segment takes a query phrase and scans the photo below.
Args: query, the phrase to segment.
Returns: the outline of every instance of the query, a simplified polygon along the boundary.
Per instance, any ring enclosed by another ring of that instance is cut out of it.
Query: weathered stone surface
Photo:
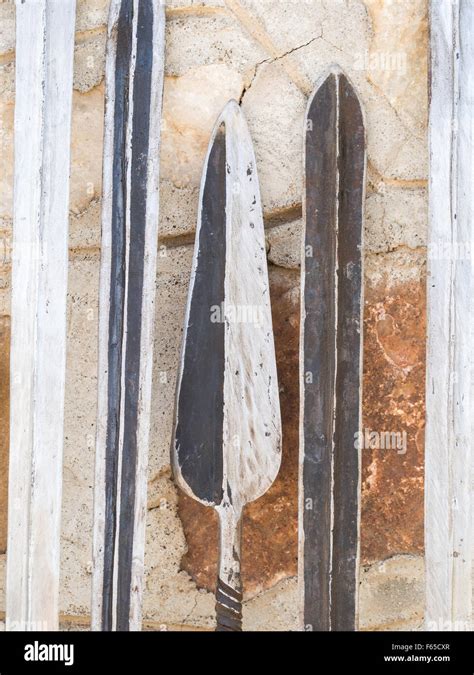
[[[176,78],[166,78],[165,87],[162,147],[162,207],[166,214],[162,215],[163,233],[169,234],[167,218],[171,220],[172,232],[178,235],[195,230],[198,191],[204,159],[212,128],[223,106],[232,97],[238,99],[244,90],[244,77],[224,65],[203,67]],[[277,64],[263,64],[245,93],[243,106],[254,141],[264,210],[268,212],[300,203],[302,188],[302,132],[305,104],[304,97]],[[192,211],[185,210],[185,219],[179,216],[188,203]],[[199,91],[195,87],[194,82],[199,82]],[[279,97],[273,96],[277,89]]]
[[[84,255],[89,248],[91,252],[100,250],[101,236],[101,199],[96,199],[89,204],[85,210],[79,213],[70,215],[69,224],[69,245],[70,255]]]
[[[104,31],[76,43],[74,53],[74,63],[73,86],[75,90],[84,93],[96,86],[100,84],[104,76],[105,62],[106,38],[106,32]]]
[[[211,594],[198,591],[195,584],[186,573],[180,570],[180,557],[187,548],[181,524],[176,515],[178,498],[168,467],[160,473],[155,475],[150,482],[150,500],[147,518],[146,583],[144,614],[145,618],[157,618],[164,624],[181,623],[192,626],[213,626],[214,600]]]
[[[171,11],[181,9],[185,10],[189,10],[189,14],[193,16],[194,12],[199,14],[200,10],[212,10],[225,8],[225,0],[169,0],[166,4]]]
[[[302,195],[302,165],[303,131],[306,102],[305,97],[284,71],[278,62],[263,65],[258,68],[255,77],[246,90],[242,106],[247,119],[254,144],[257,161],[263,207],[266,212],[300,203]]]
[[[363,4],[358,0],[331,0],[330,6],[323,0],[290,0],[286,2],[262,2],[258,0],[247,0],[244,4],[245,8],[258,22],[263,35],[267,35],[278,48],[282,55],[299,48],[319,36],[323,37],[350,53],[355,41],[360,41],[367,32],[366,18]]]
[[[159,236],[160,240],[178,236],[189,235],[195,232],[198,214],[199,198],[199,186],[193,185],[178,187],[171,181],[163,179],[160,183],[160,215]]]
[[[102,158],[103,136],[104,100],[104,88],[102,84],[85,94],[74,92],[73,99],[71,145],[71,176],[70,199],[70,211],[77,214],[86,209],[91,201],[101,196],[102,182]]]
[[[367,77],[395,109],[405,124],[417,133],[423,133],[426,127],[427,96],[428,18],[428,0],[420,0],[413,2],[387,2],[383,0],[364,0],[370,17],[372,28],[372,37],[369,53],[361,63],[361,68],[365,69]]]
[[[428,160],[425,135],[420,135],[416,133],[400,119],[396,111],[385,98],[381,97],[371,85],[366,93],[362,92],[362,99],[365,110],[367,130],[368,128],[367,143],[369,167],[371,164],[379,174],[390,179],[401,179],[405,181],[414,181],[427,178]]]
[[[269,37],[278,48],[282,54],[295,49],[299,45],[305,44],[319,34],[325,14],[325,9],[321,0],[317,0],[310,2],[288,1],[290,2],[261,2],[257,0],[247,0],[243,5],[245,9],[254,19],[256,29],[261,31],[260,35]],[[237,3],[229,3],[232,8]],[[239,16],[236,10],[235,17]]]
[[[97,255],[83,255],[71,261],[68,284],[67,331],[68,331],[65,412],[65,431],[63,485],[63,502],[61,540],[61,581],[60,610],[72,614],[90,614],[90,604],[92,521],[92,501],[95,452],[95,431],[97,400],[97,350],[98,284],[99,260]]]
[[[218,116],[229,99],[239,99],[244,84],[241,75],[223,63],[195,68],[180,77],[172,78],[167,77],[165,81],[163,112],[161,160],[161,178],[170,181],[177,187],[200,184],[203,164],[210,138],[211,132]]]
[[[13,139],[14,113],[14,102],[6,97],[2,97],[0,101],[0,202],[0,218],[11,218],[13,202]]]
[[[204,17],[180,15],[173,19],[173,13],[167,23],[166,36],[166,74],[170,76],[180,76],[197,67],[219,63],[224,64],[244,75],[251,72],[257,62],[263,60],[266,56],[264,50],[250,38],[246,32],[241,28],[232,15],[221,13]]]
[[[268,261],[277,266],[290,269],[299,269],[301,265],[302,231],[302,220],[284,224],[269,228],[266,232],[267,253]]]
[[[10,399],[9,393],[10,379],[10,318],[6,316],[1,316],[0,319],[0,553],[5,553],[7,544],[7,525],[8,503],[8,476],[9,434],[9,421]]]
[[[297,579],[293,577],[279,582],[267,592],[256,596],[243,605],[243,630],[263,632],[270,631],[295,631],[299,629],[298,620],[298,592]]]
[[[295,84],[308,97],[316,82],[329,65],[337,63],[351,71],[355,55],[364,51],[368,45],[369,33],[365,7],[359,0],[332,0],[329,6],[323,0],[311,0],[307,2],[285,2],[263,3],[258,0],[251,0],[239,8],[237,2],[232,1],[228,3],[234,14],[254,38],[258,42],[266,49],[269,60],[278,61],[281,67]]]
[[[299,292],[298,275],[275,268],[270,268],[270,275],[283,427],[283,458],[279,475],[270,490],[260,499],[246,507],[244,514],[242,556],[242,570],[245,597],[251,597],[272,586],[282,579],[295,575],[297,559],[297,484],[298,462],[298,427],[299,401],[297,364],[299,320]],[[188,550],[182,561],[183,567],[201,587],[211,590],[215,589],[217,557],[217,519],[213,510],[203,506],[181,493],[179,511],[185,532]]]
[[[364,247],[366,251],[375,252],[387,252],[401,246],[405,246],[414,249],[427,245],[427,222],[428,218],[427,205],[427,195],[425,189],[405,189],[394,186],[383,186],[380,191],[373,192],[367,196],[365,208],[365,236]]]
[[[6,2],[0,4],[0,54],[12,51],[15,47],[15,8],[14,3],[4,3]]]
[[[154,476],[170,465],[170,448],[173,422],[177,374],[180,354],[187,297],[193,254],[193,246],[180,246],[159,249],[158,265],[153,386],[153,397],[154,403],[151,423],[150,446],[150,476]]]
[[[14,61],[9,61],[0,65],[0,94],[1,100],[5,103],[14,101],[15,93],[15,65]],[[3,116],[0,116],[0,120],[3,127]]]
[[[365,282],[367,287],[381,287],[392,288],[398,285],[403,285],[413,283],[421,287],[424,282],[426,274],[426,250],[422,249],[412,250],[404,247],[400,247],[395,250],[387,254],[383,253],[376,254],[368,252],[365,256],[364,261]]]
[[[107,24],[109,0],[77,0],[76,21],[76,31],[84,31],[94,29]]]
[[[391,178],[415,179],[427,176],[427,151],[426,144],[427,104],[428,4],[426,0],[415,2],[386,2],[382,0],[365,0],[372,28],[372,37],[369,49],[359,64],[373,93],[367,100],[367,117],[370,131],[369,140],[369,157],[380,173]]]
[[[376,631],[421,630],[423,626],[424,602],[424,562],[422,556],[411,556],[405,555],[392,558],[361,569],[360,604],[360,626],[362,630]]]
[[[8,264],[0,264],[0,316],[5,315],[10,315],[11,311],[10,284],[11,286],[11,266]]]
[[[365,297],[363,409],[363,429],[375,433],[363,449],[361,550],[363,561],[375,561],[397,553],[420,553],[423,549],[423,448],[425,365],[425,319],[426,315],[425,284],[413,281],[390,282],[390,266],[395,261],[386,256],[377,263],[386,266],[387,280],[373,285],[367,283]],[[386,432],[398,434],[384,443],[378,435]]]

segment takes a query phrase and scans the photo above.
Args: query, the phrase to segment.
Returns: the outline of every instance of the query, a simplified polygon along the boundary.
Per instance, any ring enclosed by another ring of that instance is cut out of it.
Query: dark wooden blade
[[[99,356],[99,385],[94,527],[93,628],[104,630],[127,630],[140,628],[146,505],[146,479],[153,351],[153,326],[157,247],[159,148],[164,52],[164,8],[159,0],[112,0],[108,31],[106,77],[107,103],[105,116]]]
[[[199,500],[211,504],[220,504],[223,497],[223,442],[225,343],[224,321],[211,321],[211,307],[222,307],[225,297],[224,285],[226,253],[226,154],[224,129],[220,127],[217,132],[209,155],[201,203],[201,224],[197,241],[197,253],[193,280],[191,284],[187,339],[183,354],[183,367],[177,407],[176,446],[179,450],[179,465],[183,480]]]
[[[302,265],[301,386],[302,407],[301,424],[301,478],[300,561],[304,624],[306,630],[355,630],[357,621],[357,608],[360,488],[360,454],[356,443],[361,424],[362,242],[364,185],[365,175],[365,138],[362,112],[356,94],[344,74],[334,70],[317,89],[308,107],[305,158],[306,187],[305,206],[304,260]]]

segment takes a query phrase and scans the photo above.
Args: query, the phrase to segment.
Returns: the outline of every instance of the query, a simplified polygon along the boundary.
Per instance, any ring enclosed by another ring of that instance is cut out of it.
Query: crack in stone
[[[196,608],[198,603],[198,600],[195,596],[194,600],[194,604],[190,611],[189,612],[184,618],[183,621],[183,623],[185,626],[188,620],[194,612]]]
[[[252,76],[248,84],[244,85],[239,101],[239,105],[242,105],[243,99],[251,88],[258,74],[260,67],[265,64],[271,64],[283,59],[300,50],[310,45],[317,40],[322,39],[322,30],[321,34],[312,38],[304,44],[295,47],[281,54],[274,57],[269,57],[260,61],[255,64]]]

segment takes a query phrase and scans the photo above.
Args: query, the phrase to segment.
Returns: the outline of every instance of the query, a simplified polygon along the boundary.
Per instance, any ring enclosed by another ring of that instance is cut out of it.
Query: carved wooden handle
[[[223,582],[220,576],[218,579],[216,593],[216,615],[217,621],[216,632],[238,632],[242,630],[242,593]]]
[[[220,532],[220,550],[219,571],[216,592],[216,615],[217,621],[216,632],[237,632],[242,630],[242,588],[240,572],[241,524],[241,512],[235,513],[233,506],[226,506],[219,510]]]

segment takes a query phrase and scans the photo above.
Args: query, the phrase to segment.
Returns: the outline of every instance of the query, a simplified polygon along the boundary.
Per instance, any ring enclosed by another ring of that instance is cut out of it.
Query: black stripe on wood
[[[317,91],[309,108],[306,147],[306,211],[304,299],[305,310],[304,337],[304,430],[303,490],[304,582],[304,625],[309,630],[354,630],[356,619],[358,536],[360,476],[359,453],[355,445],[356,433],[360,428],[361,326],[362,271],[361,249],[365,159],[364,128],[361,110],[356,96],[344,75],[332,72]]]
[[[330,626],[330,591],[329,586],[331,546],[330,536],[331,520],[332,449],[335,358],[335,265],[336,237],[337,151],[336,127],[337,123],[337,97],[335,76],[331,74],[317,92],[309,109],[308,118],[312,123],[307,132],[306,147],[306,237],[305,275],[304,370],[305,385],[304,406],[304,454],[303,476],[304,506],[303,517],[304,543],[305,625],[316,631],[328,631]]]
[[[133,0],[122,0],[117,25],[115,83],[112,218],[108,374],[108,406],[106,456],[106,509],[105,513],[102,630],[113,630],[113,613],[117,614],[117,630],[128,630],[129,624],[137,451],[137,435],[142,301],[144,270],[149,133],[153,55],[153,5],[147,1],[138,4],[136,62],[134,66],[131,174],[131,194],[127,196],[127,133],[129,120],[130,72],[133,38]],[[120,410],[123,396],[124,402],[123,450],[120,484],[120,514],[117,514],[120,431]],[[128,294],[127,305],[127,342],[123,372],[123,353],[125,294],[126,285]],[[118,527],[117,607],[114,608],[114,569],[116,565],[117,552],[115,546]],[[127,212],[130,220],[130,249],[127,256],[126,226]],[[122,392],[122,376],[126,385]]]
[[[102,629],[106,631],[113,630],[113,585],[117,515],[116,511],[119,450],[122,357],[125,281],[125,215],[127,207],[126,180],[126,170],[124,159],[128,114],[129,73],[132,48],[132,19],[133,1],[123,0],[120,9],[117,28],[115,87],[112,214],[109,335],[108,360],[108,401],[106,455],[104,557],[102,623]]]
[[[341,631],[355,630],[357,589],[360,485],[359,452],[355,446],[355,433],[360,430],[361,387],[362,281],[362,237],[365,158],[365,138],[362,112],[356,94],[343,74],[339,78],[339,155],[338,159],[339,181],[338,272],[338,302],[336,408],[334,467],[334,509],[331,623],[332,630]]]
[[[217,618],[216,632],[238,632],[242,630],[242,592],[232,588],[219,577],[217,582],[216,597],[216,620]]]
[[[202,198],[202,207],[198,254],[184,349],[183,368],[176,415],[177,421],[175,439],[175,448],[182,477],[197,498],[210,504],[220,505],[223,497],[223,421],[224,407],[225,327],[222,315],[219,321],[210,321],[213,308],[222,309],[224,301],[224,288],[226,249],[226,158],[225,135],[222,127],[218,131],[210,152]]]
[[[135,502],[137,458],[137,427],[139,407],[141,339],[145,249],[150,112],[153,58],[153,7],[150,1],[140,1],[138,7],[136,60],[133,85],[133,102],[130,212],[130,242],[127,275],[127,331],[124,380],[125,384],[124,421],[120,499],[120,523],[117,580],[117,630],[121,631],[129,629]]]

